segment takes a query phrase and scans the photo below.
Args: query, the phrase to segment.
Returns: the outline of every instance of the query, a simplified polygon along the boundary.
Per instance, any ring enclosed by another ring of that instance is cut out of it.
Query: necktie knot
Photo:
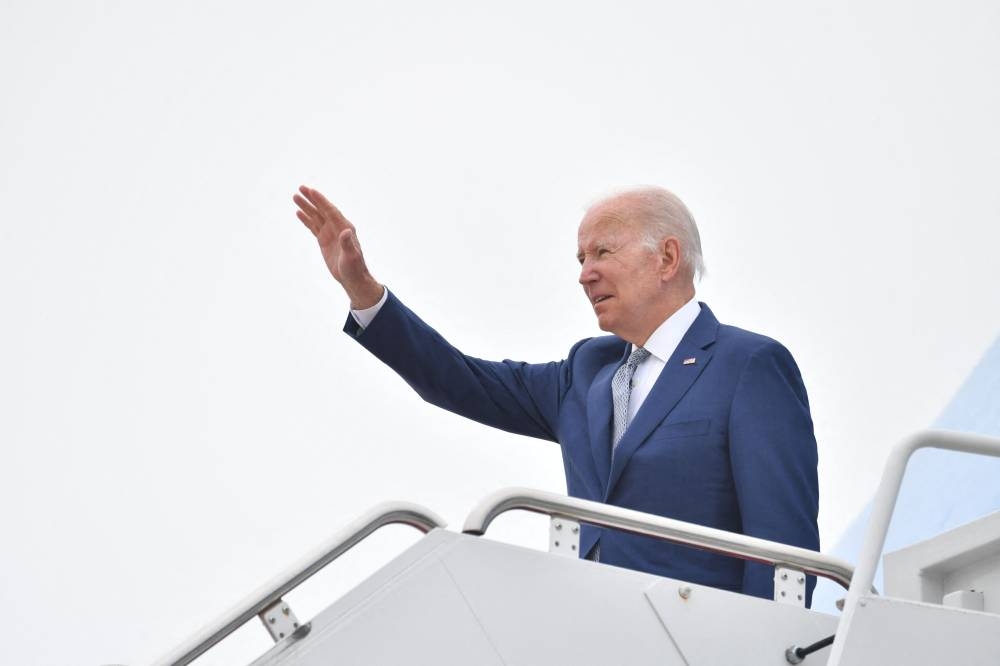
[[[632,367],[634,373],[634,369],[652,354],[649,351],[641,347],[636,347],[631,353],[626,363],[627,365]]]

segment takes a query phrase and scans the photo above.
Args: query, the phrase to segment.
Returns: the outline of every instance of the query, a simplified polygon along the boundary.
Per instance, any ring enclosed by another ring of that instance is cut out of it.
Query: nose
[[[578,281],[581,285],[586,286],[598,280],[598,274],[589,258],[584,260],[581,266],[581,270]]]

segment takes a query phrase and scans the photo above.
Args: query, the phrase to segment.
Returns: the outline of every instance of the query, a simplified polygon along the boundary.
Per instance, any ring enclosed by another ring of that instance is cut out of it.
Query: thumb
[[[341,232],[339,236],[339,240],[341,251],[340,267],[343,272],[343,276],[348,280],[358,277],[362,277],[367,273],[367,269],[360,245],[357,238],[356,232],[352,227]]]
[[[382,295],[384,288],[369,274],[354,228],[349,228],[342,231],[338,237],[341,252],[338,264],[339,275],[338,279],[350,298],[353,308],[358,304],[368,303],[356,308],[361,309],[375,304]]]
[[[339,236],[339,240],[342,252],[347,256],[357,257],[361,255],[361,249],[354,229],[348,228],[341,232]]]

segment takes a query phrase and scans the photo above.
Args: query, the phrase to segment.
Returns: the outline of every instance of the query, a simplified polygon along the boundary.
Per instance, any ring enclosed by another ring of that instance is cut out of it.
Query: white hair
[[[693,217],[683,202],[675,195],[666,189],[658,186],[641,186],[617,191],[597,201],[588,208],[588,212],[613,201],[624,200],[627,204],[628,209],[643,226],[644,243],[651,251],[658,251],[663,240],[671,235],[679,240],[683,265],[690,273],[694,280],[700,279],[706,271],[702,253],[700,236]]]

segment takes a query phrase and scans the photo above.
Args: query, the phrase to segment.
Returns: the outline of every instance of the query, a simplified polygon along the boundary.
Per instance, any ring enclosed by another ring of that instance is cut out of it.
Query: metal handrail
[[[349,550],[379,528],[391,524],[407,524],[425,533],[437,528],[443,528],[446,524],[439,516],[422,506],[406,502],[386,502],[375,507],[340,531],[311,553],[297,562],[211,623],[196,635],[154,663],[154,666],[185,666],[258,614],[331,562]]]
[[[469,515],[463,527],[463,532],[481,536],[497,516],[511,510],[523,510],[662,539],[746,560],[772,565],[790,566],[809,574],[831,579],[846,588],[850,588],[854,570],[850,564],[842,560],[813,551],[740,534],[592,501],[566,497],[532,489],[515,487],[502,489],[483,499]]]
[[[913,435],[899,444],[891,451],[872,505],[872,511],[863,545],[858,560],[858,567],[847,596],[835,639],[828,662],[832,666],[839,664],[846,636],[850,629],[856,608],[874,579],[907,464],[913,453],[922,448],[935,448],[996,457],[1000,457],[1000,439],[963,433],[940,430],[927,430]]]

